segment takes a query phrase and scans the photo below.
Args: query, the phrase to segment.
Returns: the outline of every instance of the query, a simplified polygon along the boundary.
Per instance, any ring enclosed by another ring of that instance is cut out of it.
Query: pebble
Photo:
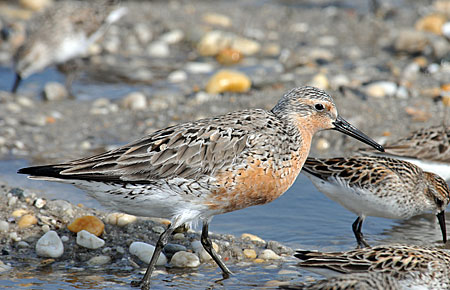
[[[0,232],[7,232],[9,229],[9,223],[7,221],[1,220],[0,223]]]
[[[231,48],[239,51],[245,55],[253,55],[259,52],[261,48],[261,46],[258,42],[242,37],[235,35],[235,34],[218,30],[214,30],[209,32],[205,34],[199,42],[197,46],[197,50],[200,55],[205,56],[213,56],[217,55],[220,51],[226,48]]]
[[[183,31],[179,29],[175,29],[160,36],[159,40],[165,43],[170,44],[174,44],[178,43],[184,39],[184,33]]]
[[[415,25],[415,28],[420,31],[424,31],[431,32],[435,34],[440,35],[442,34],[442,28],[443,26],[446,22],[446,18],[444,15],[440,14],[430,14],[418,20]]]
[[[170,49],[167,43],[162,41],[155,41],[151,43],[150,43],[147,49],[147,53],[151,56],[157,58],[167,58],[170,54]]]
[[[77,234],[76,243],[80,246],[90,249],[97,249],[103,246],[104,246],[105,242],[103,239],[99,238],[95,235],[85,230],[80,230]]]
[[[442,34],[448,39],[450,39],[450,22],[446,22],[442,27]]]
[[[19,241],[17,244],[17,247],[22,248],[29,248],[30,246],[27,242],[23,241]]]
[[[46,204],[46,200],[45,200],[41,198],[37,198],[34,202],[34,206],[39,209],[43,208]]]
[[[264,263],[265,261],[266,260],[259,258],[257,258],[253,260],[253,263]]]
[[[55,231],[50,231],[46,233],[37,241],[36,246],[36,252],[38,256],[54,258],[57,258],[63,255],[64,251],[64,247],[62,242],[58,235]]]
[[[253,249],[244,249],[243,252],[244,256],[248,259],[255,259],[257,256],[257,254],[255,250]]]
[[[249,77],[244,74],[237,71],[227,70],[221,70],[213,75],[209,80],[207,84],[205,89],[207,93],[211,94],[215,94],[223,92],[246,92],[250,89],[251,85],[251,81]]]
[[[214,13],[207,13],[203,15],[202,20],[206,23],[212,25],[224,27],[229,27],[233,24],[232,23],[231,19],[227,16],[222,14]]]
[[[0,262],[0,273],[2,272],[9,271],[12,267],[10,265],[4,264],[1,260]]]
[[[141,92],[132,92],[123,97],[123,98],[121,102],[122,107],[135,111],[141,110],[145,110],[147,107],[147,100],[145,95]]]
[[[212,258],[209,254],[204,248],[200,241],[193,241],[191,244],[192,248],[197,255],[199,256],[200,260],[200,261],[205,262],[212,260]],[[216,242],[212,242],[214,250],[215,250],[217,254],[219,251],[219,247]]]
[[[41,229],[44,233],[48,233],[46,232],[50,231],[50,226],[46,224],[44,224],[45,225],[42,225]]]
[[[154,226],[152,229],[152,231],[158,234],[162,234],[165,230],[164,227],[160,226]]]
[[[412,30],[401,30],[395,39],[394,46],[395,50],[400,52],[404,52],[412,54],[418,53],[422,53],[425,49],[429,43],[429,40],[427,36],[424,32]]]
[[[394,82],[382,81],[378,82],[376,82],[369,84],[366,88],[366,93],[371,97],[378,98],[389,97],[394,96],[397,91],[398,87]]]
[[[178,83],[183,82],[187,80],[187,74],[185,71],[181,70],[177,70],[170,73],[167,78],[169,82],[174,83]]]
[[[18,225],[21,229],[30,227],[33,225],[37,224],[38,220],[37,219],[34,215],[30,214],[25,214],[27,215],[23,215],[18,222]]]
[[[243,55],[240,51],[233,49],[229,48],[225,48],[218,53],[216,57],[217,62],[218,62],[223,65],[231,65],[236,64],[242,61],[243,57]]]
[[[200,265],[200,261],[198,256],[192,253],[184,251],[180,251],[176,253],[172,256],[171,263],[174,267],[187,268],[185,267],[192,268],[197,267]]]
[[[12,216],[15,218],[19,218],[26,214],[28,214],[28,211],[25,209],[16,209],[18,210],[14,210],[12,213]]]
[[[70,240],[69,237],[64,235],[64,236],[61,237],[61,241],[64,242],[68,242]]]
[[[134,26],[134,30],[137,37],[141,43],[146,44],[150,42],[153,38],[153,34],[149,26],[145,23],[136,23]]]
[[[12,232],[9,234],[9,238],[15,242],[21,241],[21,237],[18,236],[17,232]]]
[[[103,233],[104,227],[104,223],[98,218],[94,216],[85,216],[78,218],[67,227],[71,232],[77,233],[83,230],[87,231],[97,236],[99,236]]]
[[[53,4],[53,0],[19,0],[19,3],[23,8],[32,10],[37,11],[45,8]]]
[[[69,94],[66,88],[63,84],[56,82],[49,82],[45,84],[43,95],[44,95],[44,99],[48,101],[59,101],[68,98]]]
[[[312,86],[316,87],[323,90],[327,90],[329,87],[329,82],[327,77],[325,74],[319,73],[321,74],[316,74],[312,79],[309,84]]]
[[[176,252],[183,251],[187,251],[187,249],[185,246],[177,244],[173,244],[169,243],[164,246],[163,251],[165,253],[166,257],[170,259]]]
[[[258,242],[265,243],[265,241],[261,238],[255,235],[248,233],[244,233],[241,235],[241,239],[245,240],[248,239],[253,242]]]
[[[13,206],[18,201],[18,197],[14,196],[10,196],[12,197],[8,198],[8,206]]]
[[[266,260],[274,260],[282,258],[274,252],[275,251],[268,249],[264,249],[258,256],[258,258]]]
[[[189,62],[185,64],[185,69],[189,72],[195,74],[204,74],[211,73],[214,69],[213,65],[208,63],[196,62]]]
[[[106,255],[101,255],[93,257],[87,261],[87,264],[92,266],[96,266],[108,264],[111,262],[111,257]]]
[[[140,242],[134,242],[130,245],[129,250],[130,254],[137,256],[141,261],[148,264],[149,263],[154,252],[155,248],[154,246],[146,243]],[[157,261],[156,265],[161,266],[165,265],[167,263],[167,259],[163,252],[161,253]]]
[[[175,240],[181,240],[185,239],[185,237],[183,233],[176,233],[171,237]]]
[[[120,226],[120,227],[125,226],[134,222],[138,219],[137,218],[136,216],[123,213],[111,213],[107,215],[105,221],[109,224]]]

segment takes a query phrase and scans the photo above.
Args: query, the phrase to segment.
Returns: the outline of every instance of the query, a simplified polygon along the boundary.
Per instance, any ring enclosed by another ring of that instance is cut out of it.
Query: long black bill
[[[21,82],[22,78],[20,75],[21,74],[16,73],[16,76],[15,81],[11,90],[12,93],[16,93],[17,90]]]
[[[336,126],[333,129],[341,132],[352,137],[369,145],[382,152],[384,152],[384,148],[362,132],[342,118],[343,117],[338,116],[336,120],[332,123]]]
[[[437,216],[441,230],[443,238],[443,242],[446,243],[447,239],[446,229],[445,216],[445,211],[442,211],[438,213]]]

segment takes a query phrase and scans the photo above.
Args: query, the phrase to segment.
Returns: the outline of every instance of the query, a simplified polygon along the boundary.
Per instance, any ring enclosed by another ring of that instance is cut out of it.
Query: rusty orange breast
[[[244,168],[219,173],[216,178],[217,182],[216,187],[207,203],[211,209],[223,212],[228,212],[244,208],[255,205],[265,204],[274,200],[283,194],[294,182],[302,167],[307,155],[299,154],[304,152],[295,152],[290,160],[276,163],[271,159],[263,162],[257,159],[248,158],[248,166]]]

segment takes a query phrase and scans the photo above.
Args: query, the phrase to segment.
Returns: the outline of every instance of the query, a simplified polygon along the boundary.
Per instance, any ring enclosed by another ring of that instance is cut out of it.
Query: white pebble
[[[101,247],[105,244],[104,240],[85,230],[82,230],[77,233],[77,237],[76,242],[79,245],[86,248],[92,249],[96,249]]]
[[[3,272],[7,271],[11,269],[11,266],[7,264],[4,264],[1,260],[0,263],[0,273]]]
[[[45,85],[44,90],[44,98],[48,101],[57,101],[62,100],[68,97],[68,92],[64,85],[61,84],[57,82],[49,82]]]
[[[129,252],[133,255],[137,256],[142,262],[149,263],[154,252],[155,248],[154,246],[146,243],[140,242],[134,242],[130,245],[129,250]],[[167,263],[167,259],[165,255],[161,253],[157,261],[156,265],[162,266],[166,264]]]
[[[50,231],[50,226],[46,224],[44,224],[41,228],[44,233],[46,233]]]
[[[17,247],[20,248],[27,248],[31,246],[27,243],[28,242],[23,241],[19,241],[17,244]]]
[[[69,241],[69,237],[67,236],[62,236],[61,238],[62,242],[68,242]]]
[[[450,39],[450,22],[446,22],[442,27],[441,30],[442,28],[442,34],[449,39]]]
[[[173,235],[173,239],[176,240],[183,240],[185,237],[183,233],[177,233]]]
[[[211,73],[214,69],[213,65],[208,63],[194,62],[188,62],[185,66],[185,68],[188,72],[196,74],[202,74]]]
[[[46,233],[37,241],[36,246],[36,252],[38,256],[54,258],[57,258],[63,255],[64,249],[63,243],[62,242],[58,235],[55,231],[50,231]]]
[[[100,255],[98,256],[92,257],[92,258],[88,260],[87,264],[90,265],[94,266],[98,265],[102,265],[110,263],[111,259],[111,257],[106,255]]]
[[[200,261],[198,256],[192,253],[184,251],[180,251],[178,252],[177,252],[172,256],[171,263],[174,267],[180,267],[182,268],[187,267],[192,268],[197,267],[200,265]]]
[[[182,30],[176,29],[161,35],[160,40],[168,44],[175,44],[181,41],[184,37],[184,33]]]
[[[182,82],[187,80],[187,73],[181,70],[178,70],[174,71],[168,75],[168,81],[172,83],[177,83]]]
[[[152,231],[158,234],[162,234],[165,230],[164,227],[160,226],[156,226],[152,228]]]
[[[40,198],[39,198],[35,200],[34,205],[35,207],[40,209],[41,208],[45,206],[46,205],[46,201],[44,199]]]
[[[13,232],[9,234],[9,238],[15,242],[17,242],[21,240],[22,239],[18,236],[17,232]]]
[[[150,56],[160,58],[165,58],[169,56],[170,55],[170,51],[169,47],[167,43],[162,41],[154,41],[156,42],[152,42],[147,49],[147,52]]]
[[[259,258],[267,260],[274,260],[282,258],[273,251],[269,249],[265,249],[258,255],[258,259]]]
[[[119,226],[121,227],[132,223],[136,221],[137,219],[137,217],[136,216],[123,213],[110,213],[112,214],[108,214],[106,218],[106,222],[110,224]]]
[[[146,97],[143,93],[139,92],[131,92],[123,98],[121,103],[123,107],[129,109],[137,111],[138,110],[145,110],[147,107],[147,101]]]
[[[2,221],[4,220],[0,221],[0,232],[7,232],[9,229],[9,223],[6,221]]]

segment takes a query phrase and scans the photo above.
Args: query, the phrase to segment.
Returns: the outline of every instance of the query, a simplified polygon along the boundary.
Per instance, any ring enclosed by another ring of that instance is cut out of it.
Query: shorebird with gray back
[[[383,151],[382,147],[339,116],[333,100],[326,92],[313,87],[300,87],[291,90],[282,97],[272,110],[252,109],[233,112],[219,116],[181,124],[159,130],[138,140],[113,150],[94,156],[65,163],[32,167],[20,169],[19,173],[32,175],[29,178],[69,183],[85,190],[102,204],[110,208],[134,215],[169,219],[171,223],[158,239],[155,250],[143,279],[132,284],[147,290],[150,286],[150,277],[158,257],[174,229],[186,223],[201,219],[202,223],[201,243],[221,269],[225,279],[232,273],[213,250],[208,234],[208,228],[212,218],[216,215],[270,202],[282,195],[293,183],[298,175],[309,152],[312,138],[317,131],[328,129],[338,130]]]
[[[24,42],[17,50],[14,56],[14,69],[16,76],[11,92],[15,93],[23,79],[48,67],[55,64],[59,65],[76,58],[81,57],[86,55],[90,46],[102,37],[110,25],[120,19],[128,10],[124,7],[119,7],[113,4],[114,0],[88,1],[83,1],[76,0],[72,1],[58,1],[54,3],[48,8],[38,14],[30,20],[27,26],[26,38]],[[70,89],[73,78],[73,72],[70,72],[66,79],[66,86]]]
[[[445,210],[450,200],[450,190],[445,180],[433,173],[423,171],[420,167],[406,161],[384,157],[358,157],[321,159],[315,158],[307,158],[302,171],[313,183],[317,188],[331,199],[337,202],[347,209],[359,215],[352,226],[355,237],[359,246],[368,246],[361,231],[362,224],[367,216],[373,216],[394,219],[406,219],[427,212],[432,212],[436,214],[441,228],[444,244],[446,240]]]

